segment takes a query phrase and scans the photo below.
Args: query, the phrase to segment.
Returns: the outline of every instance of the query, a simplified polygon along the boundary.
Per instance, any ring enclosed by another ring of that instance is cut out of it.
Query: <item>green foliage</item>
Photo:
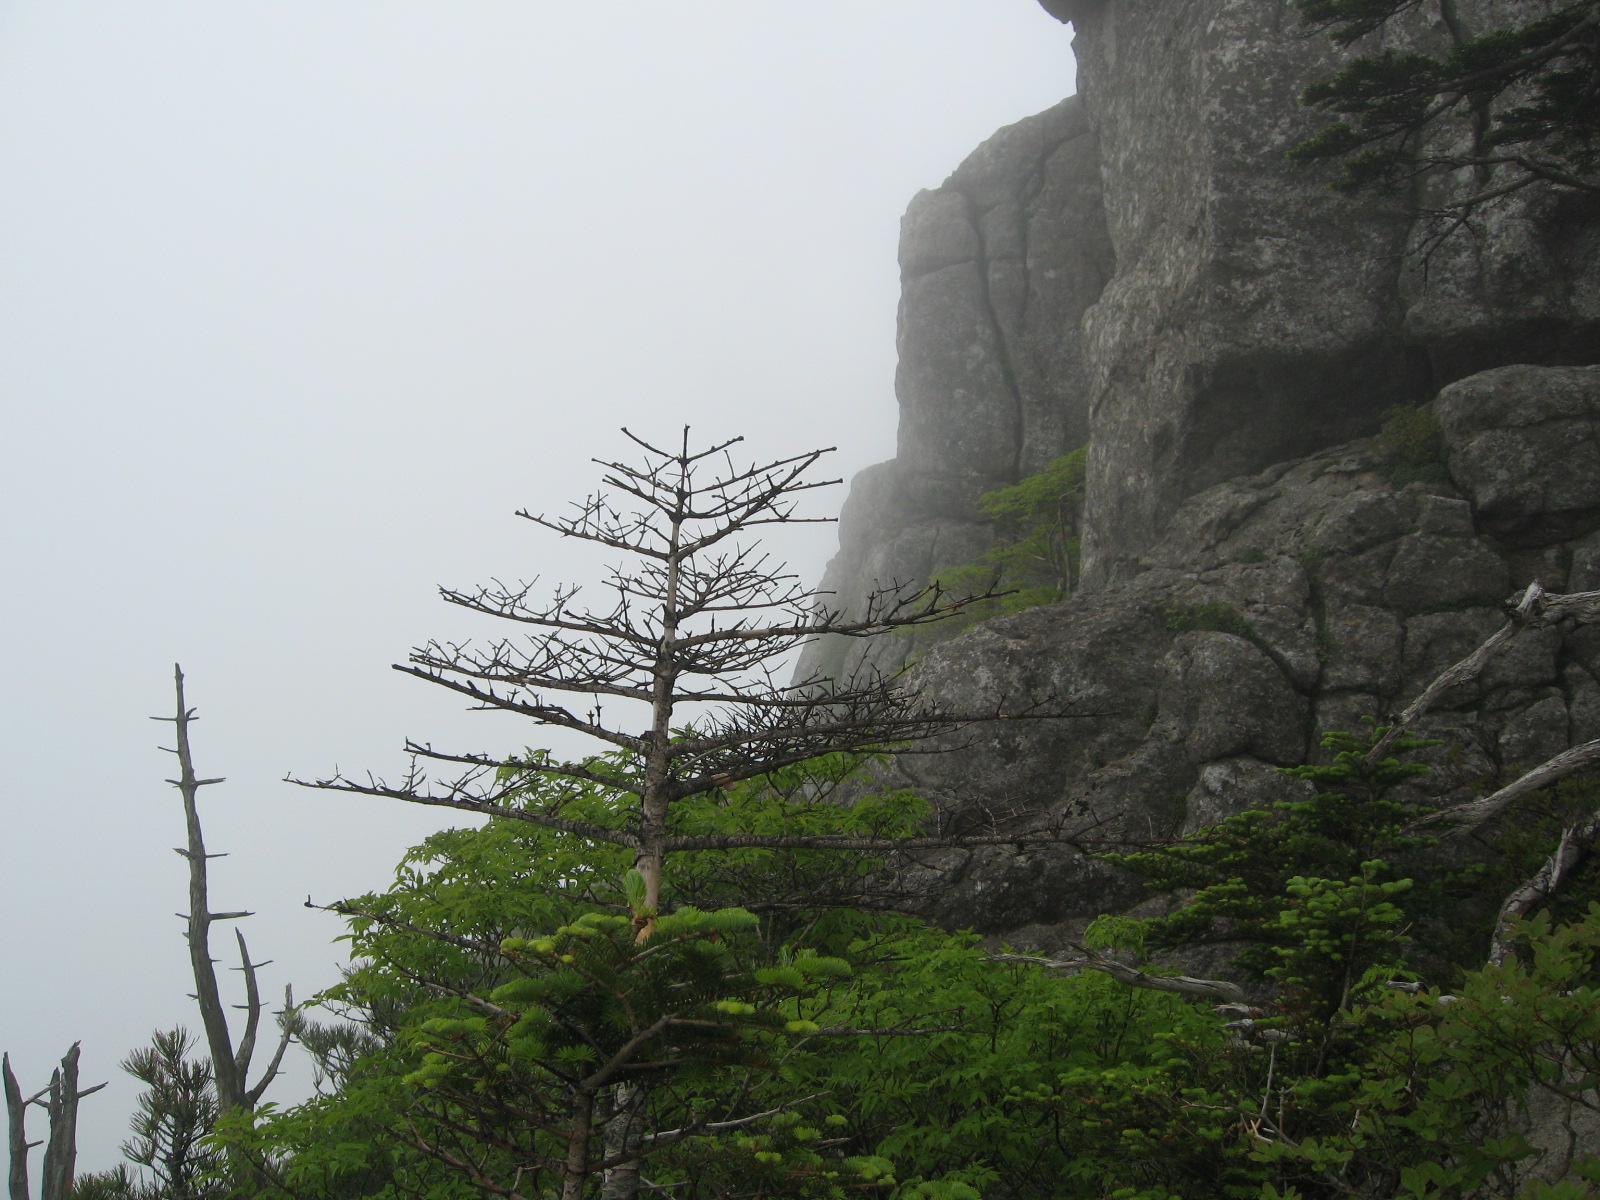
[[[1295,1086],[1295,1105],[1344,1118],[1312,1140],[1265,1142],[1252,1153],[1290,1177],[1337,1170],[1341,1180],[1382,1179],[1388,1189],[1381,1194],[1442,1200],[1488,1184],[1496,1195],[1509,1194],[1507,1170],[1532,1151],[1516,1127],[1520,1102],[1537,1090],[1546,1102],[1575,1111],[1595,1105],[1600,1045],[1594,954],[1600,942],[1600,908],[1592,908],[1582,921],[1555,928],[1546,918],[1523,925],[1530,957],[1468,972],[1457,995],[1443,996],[1437,990],[1383,991],[1345,1011],[1353,1055],[1335,1069]],[[1535,1182],[1525,1186],[1518,1195],[1594,1197],[1594,1165],[1579,1163],[1579,1177],[1555,1187]]]
[[[1224,632],[1252,640],[1258,637],[1247,619],[1227,602],[1207,602],[1193,605],[1172,605],[1165,610],[1164,623],[1171,632],[1200,631]]]
[[[227,1165],[211,1139],[219,1114],[209,1061],[189,1058],[194,1045],[190,1034],[182,1028],[155,1032],[150,1045],[129,1055],[122,1063],[123,1069],[146,1085],[131,1122],[131,1139],[121,1147],[127,1159],[145,1169],[144,1176],[124,1166],[79,1178],[73,1195],[83,1200],[207,1200],[232,1194],[226,1181]]]
[[[1390,796],[1393,788],[1427,770],[1396,757],[1430,744],[1409,736],[1396,739],[1391,756],[1369,766],[1365,758],[1382,727],[1364,736],[1334,733],[1323,741],[1333,761],[1290,769],[1288,774],[1311,782],[1319,789],[1311,796],[1241,813],[1172,846],[1112,857],[1161,892],[1185,891],[1191,899],[1174,914],[1151,921],[1148,934],[1152,947],[1224,940],[1242,944],[1237,964],[1256,979],[1282,977],[1289,956],[1305,953],[1321,964],[1314,978],[1296,978],[1295,989],[1323,1018],[1347,999],[1348,981],[1382,957],[1392,899],[1406,890],[1380,856],[1402,854],[1429,844],[1429,839],[1407,835],[1404,828],[1423,812]],[[1332,952],[1335,925],[1329,925],[1330,908],[1348,911],[1353,924],[1342,927],[1336,939],[1350,939],[1338,954]]]
[[[72,1200],[163,1200],[161,1193],[156,1187],[142,1179],[124,1163],[105,1171],[86,1174],[77,1177],[72,1188]]]
[[[633,925],[643,893],[628,852],[604,843],[589,845],[515,820],[436,834],[406,856],[389,891],[348,902],[355,968],[320,1000],[360,1032],[335,1043],[364,1049],[326,1072],[336,1090],[286,1113],[269,1108],[254,1122],[230,1122],[227,1136],[256,1161],[277,1161],[285,1187],[296,1195],[476,1195],[406,1140],[445,1144],[509,1178],[521,1166],[526,1186],[553,1186],[574,1130],[603,1123],[610,1090],[637,1074],[651,1083],[652,1125],[691,1131],[650,1157],[652,1179],[683,1171],[705,1180],[808,1181],[792,1195],[831,1195],[840,1182],[893,1171],[869,1155],[830,1153],[824,1161],[806,1123],[708,1131],[702,1126],[728,1118],[728,1096],[748,1096],[744,1109],[788,1111],[792,1072],[781,1064],[819,1028],[799,1000],[848,978],[849,964],[800,941],[816,931],[816,905],[873,903],[872,863],[831,851],[750,847],[679,857],[653,930],[641,940]],[[754,781],[685,799],[673,809],[674,832],[894,835],[914,829],[926,806],[904,791],[846,799],[835,794],[863,764],[858,756],[831,756]],[[593,781],[574,788],[513,765],[501,773],[523,802],[551,814],[616,828],[630,810],[627,796]],[[625,754],[587,760],[590,775],[625,782],[636,764]],[[846,940],[867,918],[843,908],[829,922],[829,937]],[[773,914],[764,922],[724,898],[755,895]],[[313,1039],[330,1040],[329,1027],[314,1026]],[[591,1077],[613,1065],[602,1084]]]
[[[1499,26],[1472,33],[1464,29],[1448,6],[1441,13],[1452,33],[1452,46],[1437,55],[1384,49],[1354,57],[1337,74],[1306,89],[1304,102],[1340,117],[1290,152],[1295,161],[1338,160],[1342,169],[1335,186],[1344,190],[1392,186],[1424,171],[1473,169],[1477,187],[1449,208],[1459,218],[1488,198],[1541,180],[1559,189],[1594,193],[1600,183],[1600,0],[1572,0],[1552,12],[1542,6],[1510,6]],[[1381,31],[1402,14],[1419,7],[1419,0],[1296,0],[1305,21],[1329,32],[1336,44],[1347,47]],[[1460,116],[1466,136],[1433,136],[1440,119]]]
[[[1057,459],[1043,471],[1012,486],[985,494],[979,501],[978,510],[992,521],[998,544],[973,563],[941,571],[932,582],[952,596],[980,596],[995,590],[1005,593],[962,608],[959,619],[969,622],[1060,601],[1070,595],[1076,582],[1081,547],[1078,532],[1078,514],[1083,498],[1086,446]]]
[[[1153,1131],[1138,1152],[1100,1123],[1104,1105],[1118,1102],[1131,1111],[1145,1103],[1147,1089],[1168,1087],[1174,1058],[1200,1063],[1220,1048],[1221,1037],[1210,1014],[1174,995],[1132,991],[1101,976],[1062,977],[1026,965],[990,963],[974,936],[948,934],[903,917],[873,937],[854,941],[846,950],[858,963],[854,987],[833,993],[826,1020],[873,1032],[820,1045],[797,1067],[814,1080],[834,1082],[856,1136],[896,1164],[906,1196],[962,1195],[953,1185],[963,1185],[986,1197],[1101,1196],[1129,1179],[1177,1178],[1176,1164],[1214,1154],[1214,1147],[1189,1147],[1185,1131],[1175,1123]]]
[[[1397,867],[1429,844],[1406,829],[1424,811],[1395,793],[1424,769],[1405,759],[1428,743],[1401,737],[1383,762],[1365,764],[1376,730],[1328,739],[1329,761],[1295,769],[1314,794],[1228,819],[1184,843],[1120,859],[1187,903],[1166,919],[1103,916],[1082,936],[1085,946],[1160,973],[1145,957],[1180,942],[1229,941],[1262,999],[1236,1022],[1194,999],[992,958],[975,935],[948,933],[909,916],[815,902],[873,886],[874,865],[832,852],[741,848],[686,856],[649,934],[636,933],[637,888],[626,855],[507,821],[437,835],[407,857],[390,891],[351,903],[352,975],[322,1002],[362,1024],[366,1050],[329,1077],[336,1089],[295,1109],[233,1119],[226,1136],[253,1161],[272,1163],[295,1200],[357,1196],[462,1200],[483,1193],[417,1148],[440,1147],[528,1196],[554,1194],[555,1160],[584,1121],[596,1156],[610,1090],[598,1089],[590,1112],[572,1101],[606,1067],[651,1080],[648,1129],[677,1132],[647,1158],[650,1183],[689,1200],[742,1196],[900,1200],[1167,1200],[1189,1196],[1323,1200],[1359,1195],[1455,1200],[1480,1185],[1510,1196],[1509,1173],[1528,1151],[1517,1127],[1517,1103],[1537,1090],[1560,1104],[1593,1105],[1600,1076],[1600,905],[1561,925],[1547,916],[1524,926],[1525,956],[1490,969],[1469,966],[1484,941],[1475,931],[1448,1002],[1437,989],[1393,990],[1388,982],[1416,977],[1419,949],[1452,901],[1451,880],[1413,880]],[[682,828],[912,830],[923,809],[904,793],[846,803],[837,789],[857,764],[837,760],[701,797],[681,811]],[[626,805],[598,784],[578,798],[529,774],[525,802],[613,821]],[[1581,1175],[1558,1186],[1528,1185],[1520,1200],[1595,1200]],[[1530,831],[1519,862],[1544,854],[1565,810]],[[629,770],[626,759],[594,760],[595,776]],[[761,896],[763,913],[724,900]]]
[[[1450,480],[1445,464],[1445,445],[1437,417],[1431,405],[1399,406],[1387,410],[1374,446],[1386,465],[1390,478],[1398,487],[1416,481],[1430,483],[1446,483]]]

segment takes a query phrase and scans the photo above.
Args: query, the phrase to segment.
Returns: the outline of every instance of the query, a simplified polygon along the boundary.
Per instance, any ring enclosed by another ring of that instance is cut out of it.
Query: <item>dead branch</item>
[[[1421,829],[1441,824],[1448,826],[1445,836],[1460,837],[1472,832],[1501,812],[1518,798],[1550,786],[1569,776],[1600,762],[1600,738],[1564,751],[1525,773],[1516,780],[1488,796],[1434,812],[1416,820],[1408,828]]]
[[[1151,975],[1074,943],[1070,946],[1082,956],[1075,959],[1054,959],[1032,956],[1007,954],[987,955],[985,961],[1027,963],[1036,964],[1052,970],[1094,970],[1107,974],[1128,986],[1204,997],[1234,1004],[1245,1004],[1248,998],[1242,988],[1230,981],[1201,979],[1182,975],[1164,976]]]
[[[705,1122],[677,1129],[647,1134],[640,1139],[642,1143],[653,1147],[692,1136],[708,1133],[719,1133],[746,1126],[790,1111],[805,1104],[824,1097],[832,1093],[825,1091],[808,1095],[782,1104],[767,1110],[735,1119],[713,1122]]]
[[[1498,966],[1514,953],[1518,923],[1555,892],[1568,872],[1593,852],[1595,839],[1600,833],[1600,809],[1581,822],[1564,830],[1557,847],[1533,876],[1508,896],[1501,908],[1494,927],[1487,962]]]
[[[1424,715],[1454,686],[1475,679],[1492,660],[1504,652],[1523,630],[1542,627],[1570,618],[1580,625],[1600,621],[1600,592],[1575,593],[1563,595],[1549,595],[1539,583],[1530,584],[1521,597],[1509,610],[1506,623],[1468,656],[1440,673],[1433,681],[1404,711],[1366,755],[1368,765],[1377,763],[1391,744],[1408,728]]]

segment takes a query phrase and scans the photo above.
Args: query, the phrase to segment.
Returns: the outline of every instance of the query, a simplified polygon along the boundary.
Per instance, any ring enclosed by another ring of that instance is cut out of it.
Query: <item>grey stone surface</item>
[[[1471,652],[1504,623],[1504,605],[1530,580],[1525,564],[1593,557],[1595,534],[1551,544],[1534,560],[1475,532],[1486,518],[1448,483],[1395,485],[1370,441],[1356,441],[1214,486],[1191,499],[1131,576],[1055,605],[989,621],[925,653],[916,666],[916,686],[956,709],[1070,699],[1074,716],[1058,722],[1006,722],[947,754],[906,759],[893,772],[947,811],[985,816],[1021,828],[1090,828],[1092,837],[1135,841],[1173,837],[1297,785],[1274,769],[1317,755],[1321,736],[1397,712],[1439,673]],[[1481,678],[1447,693],[1420,731],[1446,742],[1426,755],[1436,770],[1419,786],[1448,797],[1545,758],[1600,727],[1600,631],[1556,626],[1524,632]],[[1098,913],[1141,902],[1131,882],[1068,848],[1033,849],[1023,856],[991,848],[953,858],[935,909],[941,920],[1045,944],[1072,934]]]
[[[1087,440],[1088,408],[1081,354],[1081,318],[1115,268],[1101,205],[1098,154],[1079,98],[1074,98],[1000,131],[971,155],[940,187],[915,196],[902,223],[900,253],[903,287],[899,318],[897,392],[901,416],[897,458],[858,475],[841,518],[841,546],[823,581],[842,607],[859,611],[869,593],[898,583],[921,583],[939,570],[973,560],[993,543],[987,525],[977,517],[976,499],[1038,470]],[[904,658],[943,635],[933,633],[870,649],[883,658]],[[827,648],[817,647],[803,660],[802,672],[830,663]],[[867,647],[843,647],[846,659]]]
[[[955,818],[1023,831],[1065,828],[1112,846],[1191,834],[1231,814],[1305,791],[1277,768],[1317,753],[1322,735],[1386,719],[1502,624],[1504,602],[1534,579],[1555,590],[1600,589],[1600,366],[1600,290],[1600,207],[1533,188],[1488,205],[1473,231],[1418,255],[1431,230],[1419,212],[1472,180],[1429,180],[1410,202],[1330,193],[1329,170],[1291,167],[1282,153],[1321,124],[1296,101],[1307,83],[1336,69],[1340,52],[1302,29],[1285,0],[1039,0],[1048,13],[1074,24],[1081,96],[997,133],[938,188],[915,197],[902,224],[898,457],[857,477],[824,584],[848,610],[877,588],[917,584],[992,544],[975,502],[1089,441],[1085,589],[1065,603],[988,621],[966,633],[813,647],[800,670],[846,671],[865,651],[881,666],[916,658],[915,686],[953,709],[1071,703],[1066,720],[1000,722],[940,754],[904,757],[887,770]],[[1418,731],[1439,739],[1416,791],[1445,803],[1600,731],[1600,629],[1555,627],[1525,634],[1479,679],[1448,693]],[[922,863],[937,920],[1054,951],[1102,912],[1159,909],[1130,877],[1070,845],[941,852]],[[1450,482],[1398,485],[1369,441],[1387,409],[1436,397]],[[1568,1168],[1560,1138],[1570,1113],[1529,1108],[1538,1173],[1553,1180]],[[1441,48],[1450,36],[1432,4],[1410,11],[1388,42],[1396,50]],[[1452,17],[1472,30],[1509,0],[1454,0]],[[1202,954],[1184,968],[1209,973]]]
[[[1440,247],[1423,273],[1402,256],[1427,230],[1397,202],[1336,196],[1280,153],[1318,124],[1296,101],[1304,85],[1338,63],[1327,40],[1307,37],[1278,0],[1043,0],[1050,12],[1075,23],[1082,95],[997,133],[938,188],[915,197],[902,227],[898,457],[857,478],[825,583],[847,609],[878,587],[913,584],[980,555],[991,541],[975,502],[1089,437],[1090,587],[1066,603],[986,622],[964,635],[887,640],[870,652],[887,665],[918,655],[917,684],[956,708],[1071,696],[1072,720],[1008,723],[950,754],[909,758],[893,769],[947,811],[1021,825],[1092,822],[1102,838],[1163,838],[1261,795],[1324,734],[1392,713],[1501,624],[1503,602],[1533,578],[1551,587],[1600,587],[1600,368],[1581,366],[1600,359],[1600,220],[1532,190],[1486,213],[1480,235]],[[1447,696],[1424,730],[1446,739],[1428,786],[1448,793],[1600,726],[1600,631],[1552,629],[1526,636],[1481,679]],[[938,857],[941,920],[1043,941],[1140,897],[1118,873],[1068,848],[995,849]],[[1431,399],[1437,400],[1453,483],[1397,485],[1365,436],[1391,404]],[[1437,47],[1445,30],[1420,8],[1393,43]],[[804,668],[848,669],[858,645],[816,646]],[[1500,0],[1459,0],[1469,25]]]
[[[1448,444],[1450,475],[1493,529],[1503,534],[1539,536],[1542,531],[1559,530],[1560,518],[1600,506],[1600,367],[1542,368],[1518,364],[1485,372],[1448,386],[1440,394],[1435,407]]]
[[[1216,482],[1373,432],[1387,408],[1428,399],[1442,386],[1486,369],[1518,363],[1580,364],[1600,362],[1600,208],[1532,189],[1487,207],[1477,229],[1413,258],[1431,226],[1398,200],[1337,195],[1326,187],[1332,169],[1295,167],[1282,154],[1324,119],[1297,103],[1305,84],[1336,69],[1341,51],[1305,30],[1282,0],[1046,0],[1047,11],[1074,24],[1081,96],[995,134],[939,188],[914,198],[902,231],[900,498],[885,508],[855,510],[870,528],[845,533],[846,543],[877,545],[869,554],[843,548],[828,577],[848,605],[886,577],[921,579],[988,535],[971,508],[976,496],[1040,468],[1066,449],[1091,441],[1085,533],[1087,586],[1131,575],[1198,495]],[[1500,535],[1511,521],[1539,525],[1547,541],[1570,537],[1572,529],[1522,512],[1581,507],[1600,482],[1600,456],[1584,416],[1529,419],[1460,450],[1461,486],[1511,457],[1537,464],[1566,453],[1569,467],[1522,495],[1484,495],[1485,532]],[[1398,25],[1393,48],[1440,49],[1449,34],[1427,5]],[[1457,17],[1472,29],[1503,10],[1504,0],[1457,0]],[[1455,526],[1417,525],[1422,533],[1464,533]]]
[[[1119,267],[1085,321],[1085,361],[1090,383],[1092,451],[1087,540],[1090,582],[1123,572],[1159,537],[1181,501],[1220,479],[1370,431],[1393,404],[1419,401],[1454,379],[1508,362],[1591,363],[1600,358],[1600,213],[1573,200],[1530,190],[1488,208],[1473,235],[1452,238],[1422,261],[1399,252],[1420,247],[1431,226],[1395,201],[1338,197],[1325,188],[1325,172],[1295,167],[1282,154],[1323,121],[1296,103],[1305,84],[1334,70],[1339,57],[1326,38],[1305,36],[1290,7],[1271,0],[1109,0],[1053,6],[1075,24],[1080,88],[1101,148],[1107,222]],[[1418,10],[1394,37],[1395,49],[1443,47],[1448,32],[1431,10]],[[1491,17],[1496,0],[1462,0],[1455,9],[1468,30]]]

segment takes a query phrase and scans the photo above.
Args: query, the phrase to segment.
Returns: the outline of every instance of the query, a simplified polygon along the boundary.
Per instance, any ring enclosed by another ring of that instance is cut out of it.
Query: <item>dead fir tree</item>
[[[292,1036],[294,1004],[291,988],[286,986],[278,1040],[270,1061],[254,1084],[249,1079],[266,1004],[261,995],[257,971],[267,963],[252,961],[242,932],[235,929],[237,948],[245,990],[244,1029],[235,1045],[209,944],[210,929],[215,922],[237,920],[253,915],[249,911],[212,912],[209,899],[208,860],[226,856],[207,852],[198,811],[199,788],[225,782],[222,778],[200,778],[195,771],[189,729],[197,715],[186,705],[182,668],[175,664],[176,715],[150,718],[174,724],[175,747],[161,747],[179,759],[179,778],[167,780],[182,794],[187,834],[186,847],[174,849],[188,864],[188,912],[176,914],[185,921],[191,968],[220,1113],[253,1109],[278,1073]]]
[[[950,597],[937,588],[891,586],[869,597],[859,615],[847,616],[744,538],[762,527],[834,520],[796,515],[795,496],[841,482],[808,480],[806,474],[830,448],[753,466],[737,466],[727,453],[739,437],[702,449],[663,450],[623,430],[646,456],[642,466],[599,460],[607,487],[632,499],[632,510],[599,493],[576,505],[571,517],[517,514],[559,535],[617,550],[634,561],[608,569],[606,606],[585,607],[576,586],[558,586],[548,602],[532,600],[535,582],[440,592],[449,603],[533,630],[526,644],[505,638],[482,645],[430,642],[394,669],[465,696],[479,709],[517,714],[539,725],[575,731],[637,758],[639,771],[622,779],[580,762],[449,752],[408,741],[409,771],[398,783],[336,775],[307,785],[524,821],[579,838],[631,848],[646,886],[635,924],[646,931],[659,908],[664,862],[674,852],[755,848],[885,852],[959,846],[1072,842],[1068,831],[961,834],[944,831],[908,838],[765,834],[677,835],[670,820],[674,803],[834,753],[913,753],[930,740],[980,722],[1075,716],[1070,699],[1053,697],[1025,708],[951,712],[898,676],[865,667],[852,678],[783,681],[796,649],[822,636],[866,638],[942,621],[996,593]],[[517,773],[618,789],[634,798],[632,827],[618,830],[526,807]],[[603,708],[606,700],[621,701],[648,723],[633,733]],[[451,764],[454,777],[433,781],[427,763]],[[565,697],[591,701],[585,709]]]
[[[74,1043],[55,1069],[48,1086],[25,1098],[11,1067],[8,1053],[0,1059],[8,1117],[9,1173],[8,1182],[9,1200],[31,1200],[28,1163],[29,1151],[40,1143],[27,1141],[26,1118],[28,1106],[37,1106],[46,1110],[49,1129],[42,1166],[41,1200],[67,1200],[72,1195],[76,1164],[76,1130],[79,1101],[107,1086],[105,1082],[79,1091],[80,1043]]]
[[[541,726],[575,731],[629,757],[636,767],[627,773],[598,770],[592,762],[448,752],[408,741],[410,768],[399,782],[336,775],[307,785],[530,823],[568,836],[631,849],[643,888],[631,906],[638,940],[649,939],[661,904],[663,873],[670,855],[737,848],[816,849],[888,854],[934,848],[1075,842],[1076,833],[1061,829],[956,831],[951,820],[912,837],[748,833],[686,834],[673,828],[677,803],[831,754],[910,752],[979,722],[1074,715],[1070,699],[1060,697],[1022,709],[953,712],[898,677],[865,667],[852,678],[787,680],[795,651],[820,637],[870,638],[941,621],[995,594],[950,597],[937,588],[892,586],[871,596],[859,612],[848,615],[759,550],[753,535],[767,528],[832,519],[799,516],[795,501],[807,492],[839,482],[806,477],[828,449],[751,465],[737,464],[729,452],[739,438],[692,450],[687,428],[677,448],[662,448],[623,430],[643,456],[639,465],[600,460],[605,491],[577,504],[567,517],[517,514],[560,536],[615,550],[625,561],[608,569],[602,602],[591,606],[577,586],[559,586],[548,600],[534,598],[535,582],[441,591],[445,601],[528,630],[528,640],[426,644],[395,669],[468,698],[477,709],[515,714]],[[613,1085],[604,1161],[607,1200],[633,1196],[648,1136],[644,1084]],[[615,789],[630,798],[629,819],[620,830],[560,815],[562,782]],[[526,781],[530,774],[555,783],[556,802],[530,806]],[[429,776],[441,763],[448,769],[440,781]]]

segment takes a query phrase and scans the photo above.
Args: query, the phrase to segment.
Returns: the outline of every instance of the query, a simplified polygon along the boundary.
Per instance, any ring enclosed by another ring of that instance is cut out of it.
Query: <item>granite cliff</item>
[[[1283,152],[1318,126],[1296,97],[1338,60],[1328,39],[1307,35],[1281,0],[1041,0],[1048,12],[1074,24],[1081,94],[995,134],[938,187],[913,199],[902,226],[898,454],[856,478],[826,582],[848,606],[880,586],[916,581],[980,555],[991,539],[974,501],[1088,442],[1084,585],[1072,601],[986,622],[958,638],[877,648],[879,659],[917,651],[920,684],[955,702],[1073,694],[1094,717],[1021,726],[946,755],[913,759],[898,769],[943,805],[977,803],[1025,823],[1094,812],[1110,830],[1174,835],[1295,785],[1273,769],[1313,754],[1320,733],[1390,712],[1493,629],[1506,597],[1535,578],[1553,591],[1600,586],[1600,206],[1533,188],[1486,209],[1476,229],[1422,253],[1428,196],[1352,198],[1329,191],[1326,173],[1289,164]],[[1600,643],[1590,631],[1545,630],[1430,720],[1454,744],[1434,786],[1461,789],[1600,732]],[[1042,945],[1140,897],[1130,882],[1068,850],[993,850],[946,856],[940,917]],[[1446,476],[1400,484],[1371,439],[1390,408],[1433,400],[1442,424]],[[1396,37],[1424,46],[1450,34],[1419,9]],[[1461,20],[1487,22],[1506,0],[1459,0]]]

